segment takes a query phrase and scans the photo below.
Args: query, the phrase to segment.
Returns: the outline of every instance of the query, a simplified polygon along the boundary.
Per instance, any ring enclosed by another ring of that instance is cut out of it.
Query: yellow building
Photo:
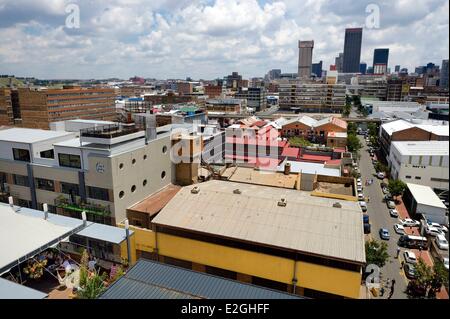
[[[211,181],[195,186],[188,186],[181,189],[151,222],[151,230],[133,227],[137,259],[143,257],[155,259],[166,263],[258,285],[295,293],[309,297],[344,298],[359,298],[362,268],[365,263],[364,239],[361,211],[356,202],[311,196],[309,192],[239,183],[220,181]]]

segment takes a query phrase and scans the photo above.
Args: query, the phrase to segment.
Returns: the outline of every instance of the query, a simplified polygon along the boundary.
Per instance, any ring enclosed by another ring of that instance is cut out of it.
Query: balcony
[[[55,206],[70,212],[77,212],[81,214],[84,210],[87,215],[92,215],[102,217],[109,217],[111,214],[109,207],[97,204],[87,203],[82,203],[80,199],[75,202],[63,196],[59,196],[59,197],[55,199]]]
[[[119,123],[113,124],[100,126],[92,128],[82,129],[80,132],[80,138],[81,142],[111,145],[133,139],[145,136],[145,132],[139,127],[135,125],[127,125]]]

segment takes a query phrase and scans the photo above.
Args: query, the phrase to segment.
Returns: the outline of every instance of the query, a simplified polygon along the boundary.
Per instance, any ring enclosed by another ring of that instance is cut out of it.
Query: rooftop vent
[[[232,192],[235,194],[240,194],[243,192],[239,189],[236,189]]]
[[[342,207],[341,203],[337,202],[336,201],[333,205],[334,208],[342,208]]]
[[[282,207],[286,207],[287,203],[287,202],[286,198],[281,198],[279,202],[278,200],[278,206]]]
[[[193,194],[198,194],[200,192],[200,188],[197,186],[195,187],[191,190],[192,195]]]

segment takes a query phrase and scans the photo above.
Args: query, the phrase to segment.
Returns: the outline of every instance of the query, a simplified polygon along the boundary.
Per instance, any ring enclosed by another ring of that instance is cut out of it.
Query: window
[[[135,165],[136,163],[136,159],[132,159],[132,164]]]
[[[14,160],[28,162],[30,162],[30,153],[29,151],[25,149],[21,149],[13,148],[13,152]]]
[[[166,177],[166,173],[164,170],[161,174],[161,179],[164,179]]]
[[[144,155],[143,158],[145,160],[147,160],[148,156],[146,155]]]
[[[106,189],[95,187],[88,186],[87,188],[88,192],[88,197],[94,199],[106,201],[109,201],[109,193],[107,189]]]
[[[429,166],[432,166],[432,161],[433,157],[431,156],[429,156]]]
[[[147,184],[148,183],[147,180],[144,180],[143,183],[144,188]]]
[[[18,175],[14,174],[13,176],[13,180],[15,185],[29,187],[29,181],[28,176]]]
[[[119,164],[119,168],[121,171],[124,167],[124,164],[122,163]]]
[[[419,156],[419,161],[418,165],[422,165],[423,157],[424,156]]]
[[[438,182],[442,182],[447,183],[450,181],[447,179],[435,178],[431,178],[431,181]]]
[[[79,155],[67,154],[61,154],[60,152],[59,157],[59,165],[63,167],[77,168],[80,169],[81,167],[81,159]]]
[[[36,181],[36,187],[39,189],[43,190],[50,191],[54,192],[54,181],[45,179],[37,178]]]
[[[76,184],[61,182],[61,193],[77,196],[79,196],[79,186]]]
[[[409,156],[409,164],[412,164],[412,156]]]
[[[167,152],[167,146],[164,146],[162,150],[163,154],[166,154]]]
[[[415,179],[417,180],[421,180],[421,177],[420,176],[416,176]]]
[[[134,193],[136,191],[136,187],[134,184],[131,188],[131,192]]]
[[[120,191],[119,196],[120,200],[121,199],[125,196],[125,192],[124,191]]]
[[[54,159],[54,150],[53,149],[49,150],[40,152],[40,156],[41,158]]]
[[[404,177],[407,179],[411,179],[412,177],[408,175]]]

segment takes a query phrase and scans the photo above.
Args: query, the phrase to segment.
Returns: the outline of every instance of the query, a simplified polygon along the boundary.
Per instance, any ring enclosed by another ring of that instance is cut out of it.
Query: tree
[[[313,144],[307,140],[301,137],[291,137],[289,140],[289,144],[294,147],[300,147],[313,146]]]
[[[96,299],[102,294],[106,287],[105,282],[107,278],[107,273],[100,275],[95,271],[88,276],[84,286],[80,286],[80,290],[77,293],[77,297],[80,299]]]
[[[409,289],[408,294],[413,297],[418,297],[423,296],[423,293],[417,295],[417,291],[423,292],[430,298],[435,298],[437,292],[441,289],[443,284],[448,282],[448,272],[441,261],[436,262],[433,267],[429,266],[420,258],[415,268],[417,277],[414,281],[413,285],[411,285],[417,289]]]
[[[365,243],[366,257],[366,261],[368,265],[372,264],[376,265],[380,268],[384,266],[389,258],[388,247],[387,243],[383,242],[380,242],[376,240],[372,240]]]
[[[378,135],[378,128],[377,124],[373,123],[369,123],[368,126],[369,137],[370,136],[377,137]]]
[[[362,148],[362,145],[360,141],[356,135],[354,134],[349,134],[347,140],[348,151],[356,153]]]
[[[388,167],[384,164],[380,162],[377,162],[375,165],[375,170],[378,172],[386,172],[388,171]]]
[[[356,136],[357,131],[357,127],[356,123],[350,122],[349,121],[347,128],[348,135],[349,134],[355,134]]]
[[[395,197],[399,196],[403,194],[407,186],[403,181],[399,180],[394,180],[390,179],[388,185],[388,189],[391,195]]]

